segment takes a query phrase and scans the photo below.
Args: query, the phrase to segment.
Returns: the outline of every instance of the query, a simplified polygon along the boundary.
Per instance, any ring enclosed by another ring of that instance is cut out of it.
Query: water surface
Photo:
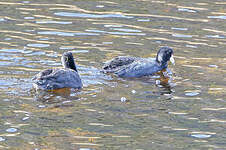
[[[1,1],[0,30],[1,34],[0,47],[0,98],[1,102],[0,109],[1,124],[0,137],[0,149],[73,149],[88,150],[111,149],[193,149],[225,149],[226,97],[226,33],[225,12],[226,4],[224,0],[212,1],[208,0],[204,1],[143,1],[139,0],[133,1],[126,0],[122,1],[71,1],[54,0],[38,1]],[[148,78],[128,80],[104,74],[100,72],[101,67],[105,61],[120,55],[128,55],[140,57],[155,57],[157,50],[162,46],[168,46],[174,48],[176,65],[169,67],[173,73],[173,78],[168,82],[162,80],[158,75]],[[60,57],[64,51],[72,51],[78,66],[78,70],[84,83],[84,88],[80,91],[60,90],[56,92],[35,92],[32,88],[32,83],[31,79],[35,74],[44,69],[61,67]]]

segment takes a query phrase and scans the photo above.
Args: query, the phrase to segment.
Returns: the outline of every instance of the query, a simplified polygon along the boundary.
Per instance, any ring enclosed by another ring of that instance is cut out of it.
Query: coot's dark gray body
[[[82,88],[82,82],[76,68],[74,61],[73,56],[71,52],[67,52],[62,55],[62,63],[64,68],[58,69],[50,69],[44,70],[39,73],[33,78],[33,82],[34,88],[44,90],[51,90],[63,88],[75,88],[77,89]]]
[[[173,64],[174,62],[173,55],[173,51],[171,48],[167,47],[162,47],[158,52],[156,58],[142,58],[126,56],[119,56],[105,63],[105,64],[103,67],[104,72],[109,73],[113,73],[118,76],[121,77],[140,77],[145,76],[152,75],[157,72],[167,68],[169,59]]]

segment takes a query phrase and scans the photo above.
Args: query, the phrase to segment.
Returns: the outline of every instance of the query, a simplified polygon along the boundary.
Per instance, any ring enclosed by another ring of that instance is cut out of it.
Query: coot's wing
[[[44,70],[40,72],[31,79],[34,80],[38,80],[42,78],[43,77],[47,76],[53,72],[53,69],[47,69],[45,70]]]
[[[104,64],[103,69],[108,72],[113,72],[119,68],[123,66],[128,65],[132,63],[136,60],[136,57],[124,56],[119,56],[109,61]]]
[[[47,69],[49,70],[45,70],[39,73],[34,80],[34,84],[38,89],[49,90],[63,88],[67,87],[68,88],[80,88],[82,87],[82,83],[80,78],[77,72],[73,70],[69,69]]]
[[[81,79],[79,75],[75,70],[69,69],[61,69],[57,70],[54,74],[52,78],[53,82],[52,84],[55,84],[52,86],[55,86],[54,89],[59,88],[80,88],[82,87],[82,83]]]
[[[138,61],[134,61],[134,62],[116,71],[115,74],[119,76],[120,77],[139,77],[151,75],[161,70],[162,69],[160,65],[154,60],[156,59],[139,59]]]

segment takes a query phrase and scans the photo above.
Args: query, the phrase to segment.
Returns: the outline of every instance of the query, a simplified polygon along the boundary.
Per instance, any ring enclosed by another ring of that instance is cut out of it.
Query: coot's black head
[[[62,64],[64,68],[69,68],[75,70],[77,73],[77,71],[74,60],[73,56],[71,52],[67,52],[63,53],[63,54],[61,58]]]
[[[163,47],[161,48],[160,48],[158,52],[156,57],[156,61],[162,64],[163,65],[167,64],[168,61],[171,61],[172,64],[176,64],[175,63],[173,56],[173,49],[172,49],[168,47]]]

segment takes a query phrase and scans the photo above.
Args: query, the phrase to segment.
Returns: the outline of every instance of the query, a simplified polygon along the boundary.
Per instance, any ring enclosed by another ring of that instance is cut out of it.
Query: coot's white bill
[[[170,62],[174,65],[175,65],[175,61],[173,55],[170,57]]]

